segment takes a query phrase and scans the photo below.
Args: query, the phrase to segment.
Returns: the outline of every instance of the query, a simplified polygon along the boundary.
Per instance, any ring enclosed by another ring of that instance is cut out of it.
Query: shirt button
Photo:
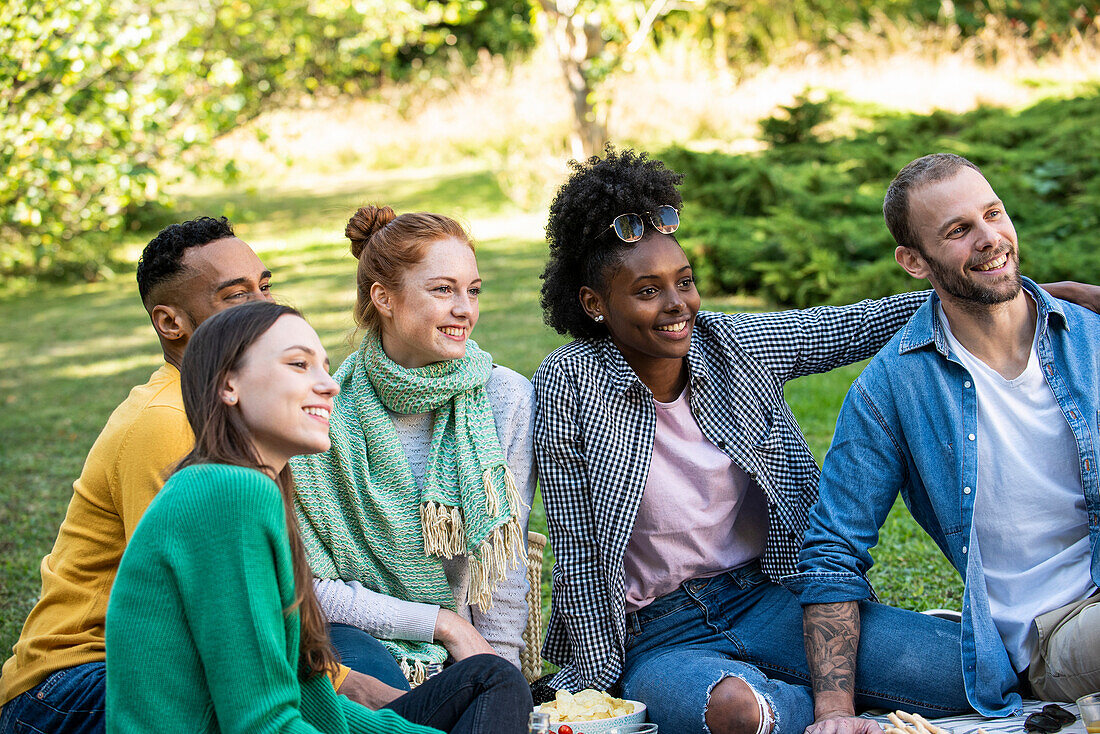
[[[968,440],[973,441],[976,439],[975,434],[972,433],[968,435]]]
[[[967,546],[963,546],[962,549],[962,553],[965,554],[967,553]]]
[[[963,493],[968,495],[971,493],[972,489],[971,487],[967,486],[963,488]]]
[[[969,380],[964,382],[964,386],[965,388],[969,388],[971,387],[971,383]]]

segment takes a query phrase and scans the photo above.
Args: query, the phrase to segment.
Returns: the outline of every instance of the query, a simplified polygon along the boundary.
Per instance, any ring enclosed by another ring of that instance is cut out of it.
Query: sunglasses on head
[[[1050,704],[1043,707],[1042,711],[1031,714],[1025,719],[1024,726],[1025,732],[1033,732],[1039,734],[1053,734],[1066,725],[1076,721],[1076,717],[1070,712],[1055,704]]]
[[[641,215],[634,213],[626,213],[616,217],[607,229],[613,229],[617,237],[625,242],[635,242],[641,239],[644,233],[645,223]],[[680,223],[678,211],[672,205],[661,205],[651,212],[645,212],[652,227],[662,234],[670,234],[676,231]],[[602,234],[606,233],[606,229]]]

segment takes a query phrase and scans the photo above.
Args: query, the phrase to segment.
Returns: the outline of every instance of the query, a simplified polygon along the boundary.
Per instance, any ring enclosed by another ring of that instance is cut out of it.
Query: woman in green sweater
[[[439,730],[408,722],[391,710],[372,711],[336,694],[329,676],[337,664],[313,589],[291,504],[292,482],[287,463],[290,456],[328,449],[328,417],[338,388],[328,374],[326,353],[314,331],[295,310],[265,301],[230,309],[207,320],[196,332],[187,348],[181,372],[184,406],[197,442],[150,506],[129,542],[112,591],[107,617],[107,728],[109,732],[187,731],[435,733]]]

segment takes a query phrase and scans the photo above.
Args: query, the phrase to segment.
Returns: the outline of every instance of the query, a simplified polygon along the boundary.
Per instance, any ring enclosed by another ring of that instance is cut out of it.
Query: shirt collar
[[[900,355],[933,345],[946,358],[949,353],[948,342],[941,323],[937,317],[937,306],[940,300],[934,290],[928,299],[918,309],[902,329],[898,350]],[[1047,328],[1053,328],[1059,325],[1065,329],[1067,325],[1063,308],[1059,300],[1049,295],[1033,281],[1026,277],[1021,277],[1022,285],[1034,299],[1037,305],[1039,337],[1042,338]]]
[[[606,367],[613,391],[623,394],[637,385],[648,392],[648,389],[627,362],[621,352],[608,336],[593,341],[593,347],[601,361]],[[701,345],[699,332],[700,322],[698,316],[695,322],[687,356],[690,383],[693,390],[699,385],[704,384],[711,379]]]

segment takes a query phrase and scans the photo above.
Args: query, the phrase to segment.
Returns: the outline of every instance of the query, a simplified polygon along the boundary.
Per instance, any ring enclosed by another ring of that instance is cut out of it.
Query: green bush
[[[161,7],[146,0],[9,0],[0,4],[0,275],[78,275],[93,278],[110,265],[109,257],[121,232],[162,221],[169,202],[164,194],[167,171],[193,167],[231,179],[236,171],[232,161],[210,161],[203,142],[258,113],[267,102],[292,103],[313,94],[364,93],[381,80],[417,76],[442,78],[454,62],[471,63],[480,52],[518,52],[534,45],[527,0],[364,0],[351,4],[337,0],[239,0],[227,3],[187,3]]]
[[[660,154],[668,165],[686,176],[683,188],[686,215],[681,239],[693,260],[701,287],[709,292],[756,293],[776,303],[800,307],[822,303],[841,303],[925,286],[907,276],[893,260],[894,245],[881,216],[881,200],[893,175],[911,159],[935,151],[960,153],[979,165],[1004,202],[1020,236],[1022,271],[1040,282],[1070,279],[1087,282],[1100,281],[1100,149],[1091,141],[1100,125],[1100,88],[1078,98],[1044,101],[1018,113],[987,107],[965,114],[938,112],[928,115],[880,114],[866,131],[824,142],[804,133],[824,120],[817,102],[809,112],[791,109],[788,120],[817,120],[797,134],[783,136],[782,144],[753,155],[703,154],[676,147]]]

